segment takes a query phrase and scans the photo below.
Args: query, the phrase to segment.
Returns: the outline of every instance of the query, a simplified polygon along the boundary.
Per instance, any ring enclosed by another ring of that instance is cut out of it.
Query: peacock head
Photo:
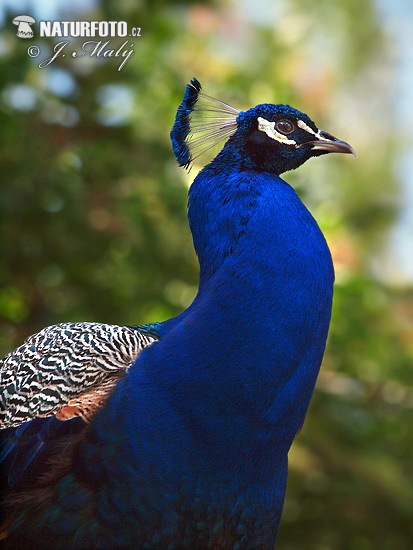
[[[188,168],[197,157],[223,140],[227,140],[224,147],[213,162],[217,164],[233,165],[239,168],[270,172],[279,174],[296,168],[310,158],[333,152],[354,154],[354,150],[349,144],[318,128],[307,115],[287,105],[277,104],[262,104],[243,112],[223,102],[202,93],[200,83],[194,78],[187,87],[183,100],[178,110],[175,122],[171,132],[171,136],[174,152],[179,164]]]

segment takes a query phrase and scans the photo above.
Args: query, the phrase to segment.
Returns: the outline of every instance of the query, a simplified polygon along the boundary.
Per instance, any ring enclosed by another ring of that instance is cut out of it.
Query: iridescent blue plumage
[[[189,220],[200,265],[200,287],[193,304],[181,315],[156,327],[161,340],[142,351],[128,375],[119,381],[112,396],[70,451],[69,459],[32,493],[25,496],[11,529],[9,547],[15,549],[46,548],[49,540],[55,541],[55,550],[121,549],[176,550],[273,550],[283,505],[287,473],[287,453],[306,413],[322,359],[330,321],[334,274],[330,253],[320,229],[293,189],[278,174],[326,151],[350,152],[348,145],[319,130],[304,114],[283,105],[262,105],[240,114],[236,127],[219,155],[198,174],[189,192]],[[181,165],[190,162],[190,151],[181,150],[182,141],[173,147]],[[187,114],[185,108],[178,112],[177,119]]]

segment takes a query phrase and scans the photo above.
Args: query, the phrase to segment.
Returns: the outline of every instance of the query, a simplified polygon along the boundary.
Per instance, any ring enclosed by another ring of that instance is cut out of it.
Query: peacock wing
[[[7,355],[0,363],[0,429],[18,426],[36,417],[46,417],[54,414],[62,420],[81,415],[85,420],[97,409],[132,364],[141,350],[155,340],[156,336],[134,327],[82,322],[84,323],[64,323],[47,327],[41,331],[27,338],[21,346]]]

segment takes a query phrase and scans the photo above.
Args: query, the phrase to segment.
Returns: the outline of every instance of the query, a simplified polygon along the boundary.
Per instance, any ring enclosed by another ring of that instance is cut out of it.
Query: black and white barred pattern
[[[56,413],[66,406],[81,403],[84,395],[88,404],[101,402],[108,394],[133,363],[141,350],[157,339],[134,328],[104,324],[83,322],[81,323],[64,323],[47,327],[26,339],[22,346],[13,351],[0,360],[0,429],[19,425],[36,417],[46,417]]]

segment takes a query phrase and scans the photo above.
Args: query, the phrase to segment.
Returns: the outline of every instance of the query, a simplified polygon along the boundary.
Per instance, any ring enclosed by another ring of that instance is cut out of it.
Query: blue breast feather
[[[242,548],[268,550],[274,546],[285,491],[288,450],[303,421],[312,393],[324,350],[330,319],[334,274],[330,254],[319,227],[291,187],[274,174],[252,172],[218,171],[211,173],[206,168],[196,179],[190,192],[190,220],[195,247],[201,262],[200,292],[186,312],[160,328],[161,340],[142,352],[127,378],[120,382],[105,408],[98,414],[77,446],[69,471],[49,488],[47,499],[40,507],[25,507],[9,538],[10,548],[32,548],[24,540],[45,543],[55,537],[57,549],[135,549],[137,540],[144,549],[167,549]],[[208,189],[209,201],[201,200]]]

